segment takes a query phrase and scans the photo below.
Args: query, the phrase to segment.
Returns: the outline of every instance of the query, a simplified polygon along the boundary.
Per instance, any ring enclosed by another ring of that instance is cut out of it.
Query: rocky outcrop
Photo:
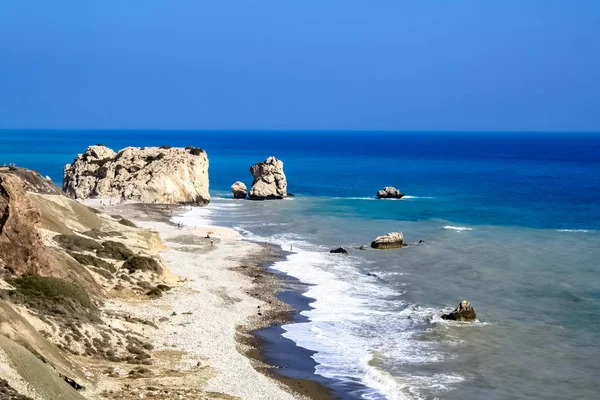
[[[450,312],[452,313],[442,315],[441,318],[445,320],[461,321],[466,322],[472,322],[476,320],[476,314],[474,309],[471,304],[467,300],[463,300],[454,311]]]
[[[330,250],[330,253],[339,254],[348,254],[348,251],[342,247],[339,247],[339,248],[332,250]]]
[[[399,248],[404,246],[403,237],[403,232],[392,232],[385,235],[377,237],[371,244],[371,247],[375,249],[386,249]]]
[[[246,197],[247,192],[247,188],[245,184],[240,181],[236,181],[231,187],[232,192],[235,199],[245,199]]]
[[[39,210],[33,205],[26,194],[24,181],[13,173],[0,171],[0,265],[17,274],[30,273],[37,273],[47,265],[49,256],[41,237],[36,228],[41,218]]]
[[[401,198],[405,195],[402,193],[397,189],[393,187],[388,186],[377,192],[377,197],[380,199],[399,199]]]
[[[250,200],[263,200],[282,199],[288,196],[287,189],[287,181],[283,169],[283,162],[274,157],[270,157],[263,162],[255,164],[249,168],[254,180],[248,196]]]
[[[146,202],[197,204],[205,205],[210,202],[208,171],[208,157],[202,149],[192,147],[182,148],[172,148],[168,146],[140,148],[128,147],[116,153],[103,145],[89,146],[84,153],[77,156],[72,163],[65,166],[63,188],[64,192],[75,199],[83,199],[91,197],[114,197],[138,200]]]

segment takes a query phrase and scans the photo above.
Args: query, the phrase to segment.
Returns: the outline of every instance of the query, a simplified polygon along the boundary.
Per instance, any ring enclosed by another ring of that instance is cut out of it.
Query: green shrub
[[[128,227],[137,228],[137,225],[131,221],[124,218],[121,218],[119,221],[119,223],[123,225]]]
[[[100,239],[110,237],[116,237],[125,238],[125,236],[119,232],[117,231],[109,231],[105,232],[95,229],[93,229],[82,233],[85,235],[95,239]]]
[[[75,235],[65,235],[62,234],[54,236],[54,240],[66,250],[73,251],[92,251],[102,249],[102,245],[97,242],[93,240],[88,238]]]
[[[108,271],[112,272],[116,272],[116,268],[111,264],[97,257],[90,255],[71,252],[67,253],[81,264],[86,265],[90,265]]]
[[[132,273],[136,271],[149,271],[157,273],[162,273],[162,268],[158,262],[154,259],[149,257],[141,256],[135,256],[129,257],[122,267]]]
[[[87,293],[85,289],[59,278],[49,277],[44,277],[37,275],[26,275],[19,278],[10,280],[9,283],[17,289],[10,292],[11,299],[43,312],[47,314],[60,315],[76,319],[88,319],[97,312],[97,308]]]
[[[146,295],[151,298],[158,298],[162,297],[162,292],[160,289],[156,288],[153,288],[147,292]]]
[[[130,257],[134,255],[133,251],[132,251],[123,244],[119,242],[111,241],[104,241],[101,249],[97,250],[96,253],[98,257],[115,259],[116,260],[126,260]]]
[[[147,156],[145,159],[146,165],[147,165],[155,161],[161,160],[165,157],[164,153],[159,153],[158,155],[154,156]]]
[[[197,156],[201,155],[202,154],[206,152],[203,149],[199,148],[190,147],[189,150],[190,154]]]

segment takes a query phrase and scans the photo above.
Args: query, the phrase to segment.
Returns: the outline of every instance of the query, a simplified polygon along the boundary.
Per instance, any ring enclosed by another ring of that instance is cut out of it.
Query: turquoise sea
[[[600,134],[550,133],[364,132],[219,132],[167,131],[10,131],[0,131],[0,162],[32,168],[61,184],[63,167],[90,144],[102,143],[114,149],[149,145],[196,146],[208,151],[212,204],[186,215],[188,225],[208,222],[235,227],[250,240],[268,241],[294,251],[286,258],[272,267],[300,281],[307,306],[297,323],[282,326],[283,337],[305,350],[315,362],[311,370],[345,399],[596,399],[600,390],[600,193]],[[292,199],[268,202],[234,201],[228,188],[236,179],[251,185],[250,165],[273,155],[283,160]],[[379,235],[400,229],[410,247],[390,251],[355,250]],[[438,317],[465,299],[472,301],[480,321],[473,324],[445,322]],[[402,200],[375,200],[376,191],[391,184],[408,195]],[[341,245],[350,250],[350,256],[331,255],[327,251]]]

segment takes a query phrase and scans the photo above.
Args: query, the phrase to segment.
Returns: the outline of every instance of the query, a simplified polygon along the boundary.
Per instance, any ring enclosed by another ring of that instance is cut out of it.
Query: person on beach
[[[214,246],[214,242],[212,238],[210,241],[211,248],[212,247]]]
[[[293,247],[294,246],[290,245],[290,251],[293,251]]]

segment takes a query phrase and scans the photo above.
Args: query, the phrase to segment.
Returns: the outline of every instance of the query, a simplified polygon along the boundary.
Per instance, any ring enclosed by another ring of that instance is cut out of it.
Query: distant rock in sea
[[[348,251],[342,247],[339,247],[339,248],[332,250],[330,250],[330,253],[341,254],[348,254]]]
[[[64,173],[63,191],[73,198],[82,199],[93,197],[113,197],[163,203],[208,204],[210,200],[208,170],[209,161],[204,150],[192,147],[182,148],[173,148],[169,146],[138,148],[129,146],[117,153],[109,148],[102,145],[89,146],[84,153],[77,156],[72,163],[65,166]]]
[[[386,249],[399,248],[404,246],[403,237],[403,232],[392,232],[385,235],[377,237],[371,244],[371,247],[375,249]]]
[[[245,199],[247,194],[247,189],[246,185],[242,182],[241,181],[237,181],[231,186],[232,194],[233,192],[233,197],[237,199]]]
[[[287,188],[287,181],[283,169],[283,162],[273,157],[269,157],[263,162],[252,165],[250,169],[254,179],[252,186],[248,194],[249,199],[254,200],[264,200],[281,199],[288,197]]]
[[[376,196],[380,199],[385,199],[389,198],[394,199],[398,199],[403,198],[404,194],[394,187],[388,186],[383,189],[378,191]]]
[[[454,311],[450,312],[452,313],[442,315],[441,318],[445,320],[450,320],[468,322],[472,322],[476,320],[476,314],[474,309],[471,304],[467,300],[463,300]]]

